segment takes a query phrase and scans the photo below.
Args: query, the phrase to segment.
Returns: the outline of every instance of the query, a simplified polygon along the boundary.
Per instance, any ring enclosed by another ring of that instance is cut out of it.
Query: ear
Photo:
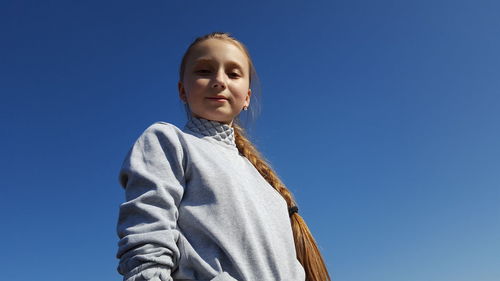
[[[182,101],[186,103],[187,101],[186,93],[182,82],[180,80],[178,83],[178,87],[179,97]]]
[[[250,98],[252,94],[251,89],[248,89],[248,91],[247,95],[245,99],[245,106],[247,106],[247,108],[250,104]]]

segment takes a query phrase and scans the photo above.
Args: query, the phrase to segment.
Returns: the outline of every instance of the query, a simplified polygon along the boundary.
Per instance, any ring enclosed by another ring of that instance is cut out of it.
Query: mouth
[[[217,96],[215,97],[211,97],[207,98],[207,99],[215,101],[224,102],[222,101],[226,101],[229,100],[225,97],[221,96]]]

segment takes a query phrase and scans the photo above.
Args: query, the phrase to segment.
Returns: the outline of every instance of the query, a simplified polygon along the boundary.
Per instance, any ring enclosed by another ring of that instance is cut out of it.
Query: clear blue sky
[[[0,211],[2,251],[0,258],[2,280],[17,281],[34,280],[67,281],[121,280],[116,270],[117,237],[115,231],[118,208],[124,197],[116,176],[127,150],[146,127],[159,119],[183,126],[186,118],[177,96],[177,69],[183,51],[195,37],[212,31],[229,31],[248,45],[262,82],[262,112],[251,133],[254,140],[296,196],[302,214],[317,240],[335,281],[500,281],[500,21],[498,1],[370,1],[366,0],[322,1],[58,1],[2,1],[0,5],[1,182]]]

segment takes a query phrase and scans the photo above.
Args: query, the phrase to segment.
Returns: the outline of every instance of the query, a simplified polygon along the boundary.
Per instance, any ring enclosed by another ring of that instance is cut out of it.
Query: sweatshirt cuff
[[[170,274],[171,270],[167,268],[160,266],[152,266],[145,268],[145,264],[137,267],[132,270],[124,277],[123,281],[173,281],[173,280]]]
[[[230,274],[226,272],[222,272],[222,273],[216,276],[212,279],[209,281],[239,281],[228,275]]]

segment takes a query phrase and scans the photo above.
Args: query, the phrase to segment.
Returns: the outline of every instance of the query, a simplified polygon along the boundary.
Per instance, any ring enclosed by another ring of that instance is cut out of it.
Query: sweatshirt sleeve
[[[117,233],[119,237],[117,257],[119,260],[118,271],[125,281],[172,281],[171,272],[176,265],[180,255],[177,243],[179,232],[177,228],[178,208],[185,186],[182,148],[179,140],[172,127],[165,124],[155,123],[143,132],[127,155],[121,168],[119,176],[120,183],[125,190],[126,201],[120,205],[117,227]]]

